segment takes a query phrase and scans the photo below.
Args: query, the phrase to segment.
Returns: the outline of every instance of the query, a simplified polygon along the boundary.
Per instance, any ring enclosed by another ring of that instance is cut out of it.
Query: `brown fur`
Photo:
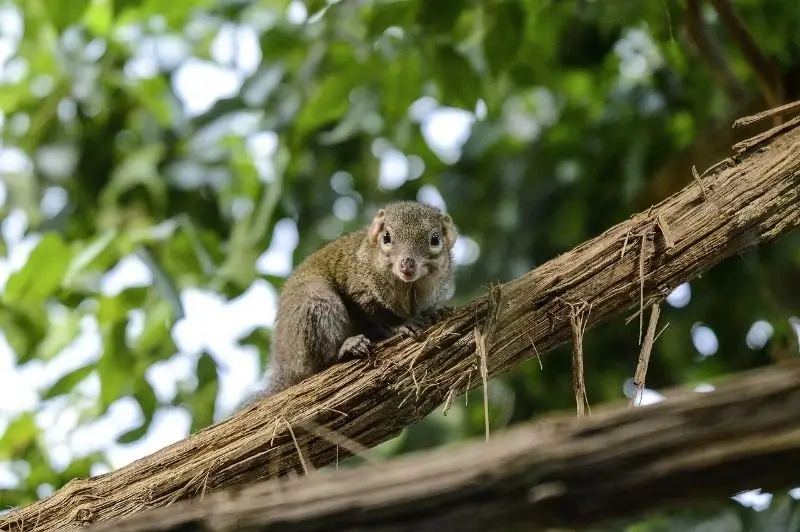
[[[279,301],[271,355],[267,371],[266,385],[261,396],[277,393],[343,359],[367,356],[372,343],[386,338],[398,332],[415,333],[420,326],[427,325],[441,313],[435,306],[449,298],[453,290],[452,249],[457,237],[450,217],[430,206],[414,202],[398,202],[386,206],[377,213],[370,227],[342,236],[318,250],[303,261],[285,283]],[[412,278],[400,279],[413,261]],[[431,246],[433,232],[438,233],[440,246]],[[388,230],[390,243],[383,243]]]

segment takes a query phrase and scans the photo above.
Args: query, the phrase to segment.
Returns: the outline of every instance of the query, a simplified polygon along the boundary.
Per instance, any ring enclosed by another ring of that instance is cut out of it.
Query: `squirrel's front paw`
[[[394,332],[400,335],[410,337],[417,341],[421,341],[423,337],[423,331],[427,328],[426,324],[420,321],[409,321],[404,324],[395,328]]]
[[[338,357],[340,361],[351,359],[358,359],[367,357],[369,355],[371,344],[370,340],[362,334],[346,338],[339,350]]]

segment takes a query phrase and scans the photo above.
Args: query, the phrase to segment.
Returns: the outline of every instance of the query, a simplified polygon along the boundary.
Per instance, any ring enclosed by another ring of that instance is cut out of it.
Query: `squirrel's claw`
[[[423,338],[423,332],[427,327],[427,325],[418,321],[409,321],[403,325],[396,328],[395,332],[400,335],[410,337],[417,341],[421,341]]]
[[[339,350],[338,356],[339,360],[356,359],[364,358],[368,356],[370,352],[371,344],[370,340],[363,334],[360,334],[355,336],[350,337],[345,340]]]
[[[453,307],[441,307],[428,310],[421,317],[414,319],[408,321],[394,330],[395,333],[410,337],[417,341],[421,341],[424,337],[423,332],[440,320],[450,316],[453,312]]]

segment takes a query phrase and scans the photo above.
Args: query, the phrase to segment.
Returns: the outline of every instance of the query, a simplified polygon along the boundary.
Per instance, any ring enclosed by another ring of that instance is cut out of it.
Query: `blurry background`
[[[737,132],[729,127],[734,118],[800,97],[800,4],[794,0],[685,1],[591,0],[341,0],[0,0],[0,256],[0,510],[45,496],[71,479],[121,467],[227,415],[261,377],[280,284],[296,263],[327,240],[365,224],[381,202],[418,198],[450,211],[459,229],[456,304],[478,297],[489,282],[511,280],[676,191],[690,181],[692,164],[700,170],[728,156]],[[658,401],[660,387],[684,385],[710,391],[714,378],[797,355],[800,324],[800,236],[795,232],[767,247],[730,260],[670,294],[660,322],[670,324],[654,346],[644,403]],[[569,352],[568,345],[489,383],[491,424],[495,431],[550,411],[574,412]],[[585,339],[587,389],[591,405],[626,397],[638,355],[638,326],[621,318],[590,332]],[[732,531],[777,522],[779,529],[800,517],[793,496],[755,492],[714,508],[697,508],[639,523],[637,530],[689,529],[704,521]],[[387,457],[483,435],[481,390],[467,403],[460,399],[445,417],[438,412],[379,448]],[[720,7],[734,10],[767,61],[764,67],[742,52]]]

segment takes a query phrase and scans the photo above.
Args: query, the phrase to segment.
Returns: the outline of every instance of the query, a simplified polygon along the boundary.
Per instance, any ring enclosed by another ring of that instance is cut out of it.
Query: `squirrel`
[[[451,217],[430,205],[409,201],[388,204],[378,210],[369,227],[339,237],[307,257],[288,278],[280,293],[270,359],[265,374],[265,383],[257,395],[262,398],[286,389],[338,362],[367,357],[373,343],[397,334],[407,335],[419,340],[421,331],[452,311],[438,305],[452,296],[454,289],[452,250],[458,236]]]

